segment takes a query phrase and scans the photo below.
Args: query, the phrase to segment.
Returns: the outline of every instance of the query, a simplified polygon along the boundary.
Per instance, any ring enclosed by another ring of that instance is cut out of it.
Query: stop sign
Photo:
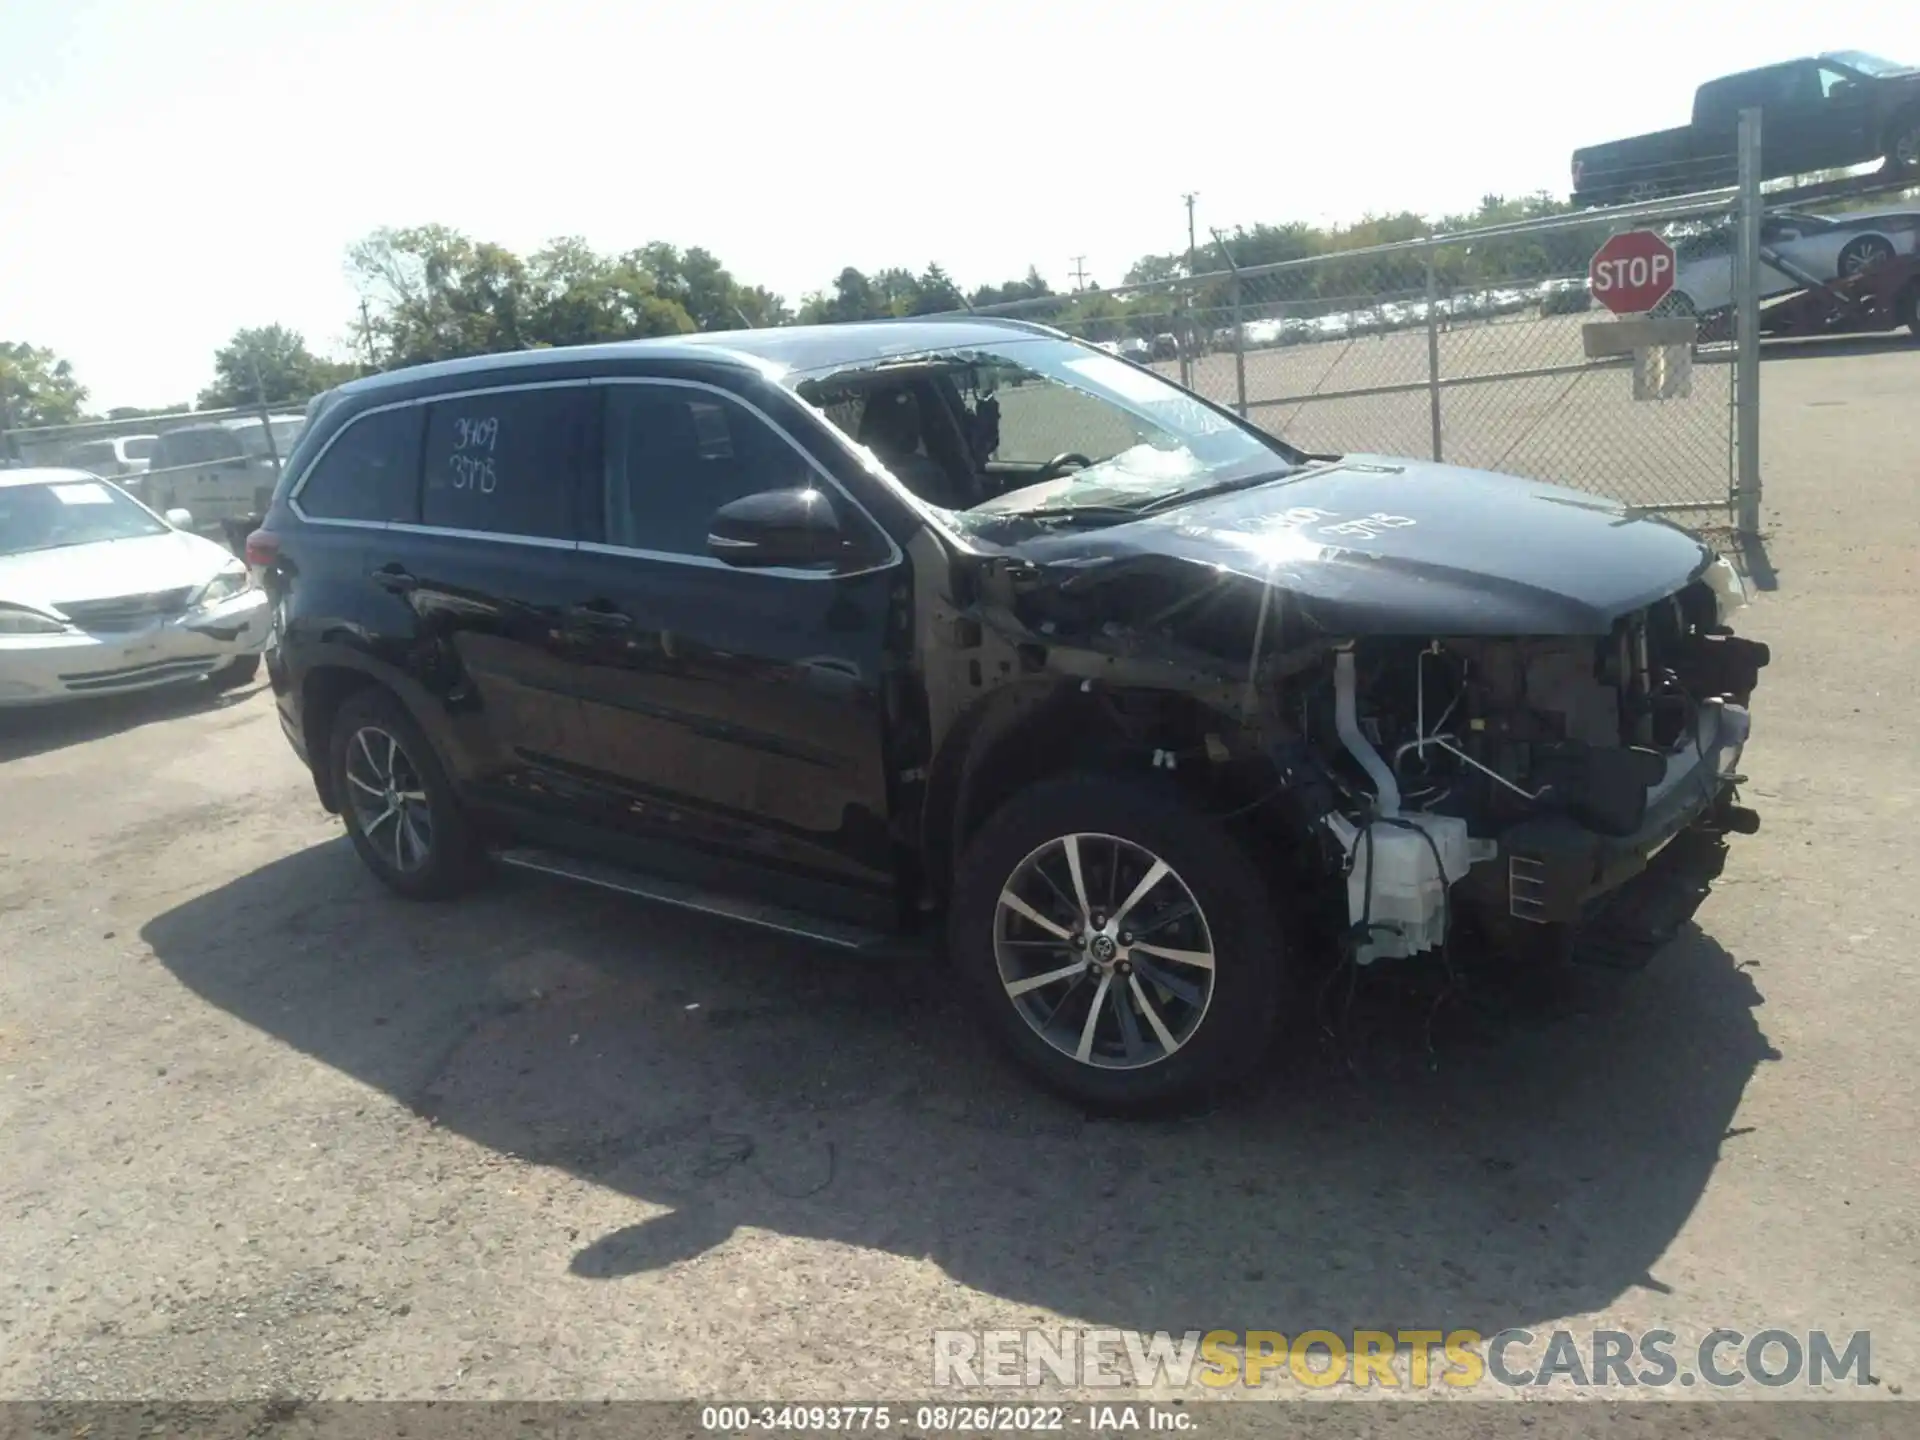
[[[1671,291],[1675,279],[1676,261],[1674,248],[1655,231],[1642,229],[1619,233],[1606,240],[1593,255],[1588,271],[1593,298],[1613,313],[1628,314],[1649,311]]]

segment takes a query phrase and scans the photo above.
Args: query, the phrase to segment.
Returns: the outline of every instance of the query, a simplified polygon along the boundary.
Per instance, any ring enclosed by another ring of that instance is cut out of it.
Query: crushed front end
[[[1334,863],[1344,875],[1351,955],[1361,963],[1434,949],[1465,923],[1497,949],[1564,948],[1609,896],[1643,875],[1666,847],[1688,832],[1752,832],[1758,817],[1735,803],[1739,761],[1749,733],[1749,700],[1769,656],[1766,646],[1733,635],[1724,617],[1739,600],[1739,582],[1722,560],[1699,579],[1618,621],[1603,636],[1363,638],[1342,645],[1290,688],[1299,739],[1329,782],[1332,805],[1321,818]]]

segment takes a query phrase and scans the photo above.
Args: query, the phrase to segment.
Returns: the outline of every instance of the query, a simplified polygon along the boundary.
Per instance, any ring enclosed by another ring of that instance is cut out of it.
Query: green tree
[[[845,323],[874,318],[889,312],[883,309],[873,281],[857,268],[847,267],[835,278],[831,291],[814,293],[806,297],[801,308],[800,320],[808,324]]]
[[[700,331],[716,331],[785,323],[791,317],[782,299],[761,287],[743,287],[714,255],[698,246],[682,251],[671,245],[655,241],[633,254],[638,264],[653,276],[661,295],[678,303]]]
[[[0,341],[0,430],[75,423],[80,419],[88,391],[75,380],[70,363],[46,349],[21,342]]]
[[[527,261],[526,343],[556,347],[689,332],[695,324],[680,303],[661,294],[658,279],[644,265],[637,251],[618,257],[602,257],[578,238],[555,240]]]
[[[947,313],[964,309],[966,304],[961,292],[940,265],[933,263],[914,280],[914,292],[902,313],[910,315],[927,315]]]
[[[215,382],[197,397],[200,408],[231,408],[262,402],[271,406],[300,403],[356,374],[355,367],[313,355],[301,335],[277,324],[254,328],[242,328],[214,356]]]
[[[890,267],[876,273],[872,278],[873,308],[859,319],[895,318],[911,313],[920,296],[919,281],[912,271],[903,267]]]
[[[1134,286],[1165,282],[1184,277],[1187,273],[1187,264],[1185,254],[1143,255],[1126,272],[1123,281],[1123,285]]]
[[[377,231],[350,249],[348,265],[368,303],[360,337],[383,366],[395,367],[448,358],[536,347],[579,345],[653,336],[786,323],[793,317],[780,297],[763,287],[741,285],[713,254],[697,247],[685,250],[655,242],[618,255],[600,254],[579,237],[560,237],[526,258],[440,225]]]
[[[475,241],[450,227],[431,225],[401,229],[381,229],[349,248],[348,267],[369,304],[361,337],[383,366],[391,368],[450,358],[527,348],[536,339],[529,332],[525,316],[532,302],[526,262],[501,246]]]
[[[996,285],[983,285],[976,288],[969,298],[975,308],[1045,298],[1055,293],[1034,267],[1030,266],[1025,278]]]

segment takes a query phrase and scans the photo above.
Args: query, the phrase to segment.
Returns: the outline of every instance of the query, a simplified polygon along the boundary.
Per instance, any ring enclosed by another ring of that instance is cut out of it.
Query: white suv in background
[[[86,471],[103,478],[115,479],[144,473],[148,468],[152,452],[158,440],[155,434],[131,434],[102,437],[77,443],[64,452],[60,461],[65,466]]]
[[[188,425],[162,432],[153,450],[142,498],[158,512],[183,507],[191,512],[197,529],[223,531],[236,550],[250,524],[265,512],[280,471],[306,421],[302,415],[271,415],[271,440],[259,417],[230,418]]]

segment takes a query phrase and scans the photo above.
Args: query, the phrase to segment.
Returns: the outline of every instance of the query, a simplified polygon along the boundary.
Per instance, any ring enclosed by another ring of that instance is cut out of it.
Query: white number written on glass
[[[449,456],[453,487],[457,490],[471,490],[487,496],[495,492],[497,481],[493,458],[489,456],[464,455],[456,453]]]
[[[496,445],[498,430],[497,417],[459,418],[454,421],[454,438],[456,451],[481,450],[491,453]]]

